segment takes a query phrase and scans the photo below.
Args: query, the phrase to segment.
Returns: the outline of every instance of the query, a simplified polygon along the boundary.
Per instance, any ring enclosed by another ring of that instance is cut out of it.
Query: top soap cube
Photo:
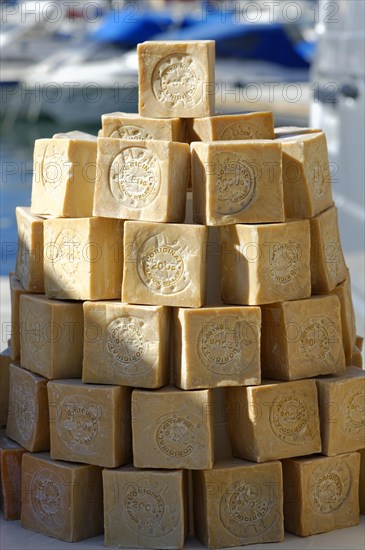
[[[149,41],[138,45],[139,85],[139,114],[146,117],[166,118],[171,117],[189,118],[210,116],[214,114],[215,104],[215,41],[184,41],[156,42]]]

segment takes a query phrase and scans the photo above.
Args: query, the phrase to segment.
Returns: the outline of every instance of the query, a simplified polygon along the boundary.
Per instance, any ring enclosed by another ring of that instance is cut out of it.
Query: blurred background
[[[29,205],[32,175],[32,156],[34,140],[60,131],[81,130],[96,134],[100,126],[100,114],[115,111],[137,112],[138,101],[136,44],[145,40],[215,39],[217,55],[216,78],[217,112],[224,113],[273,110],[276,125],[320,126],[327,134],[335,199],[340,213],[340,226],[346,259],[351,271],[358,332],[364,334],[364,71],[364,24],[365,0],[258,0],[254,1],[154,0],[115,1],[101,0],[1,1],[1,85],[0,89],[1,147],[1,272],[2,314],[7,317],[8,292],[6,276],[14,267],[17,240],[14,210],[16,205]]]

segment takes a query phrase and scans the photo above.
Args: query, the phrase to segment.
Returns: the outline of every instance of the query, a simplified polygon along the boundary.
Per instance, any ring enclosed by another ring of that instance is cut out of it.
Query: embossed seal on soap
[[[51,331],[51,324],[47,324],[44,318],[43,319],[36,310],[29,310],[27,314],[25,322],[22,327],[22,343],[25,343],[29,354],[32,359],[37,365],[38,368],[43,363],[44,355],[47,351],[47,346],[51,341],[52,336]]]
[[[365,393],[364,386],[360,387],[359,383],[359,386],[349,391],[345,396],[341,405],[342,414],[340,420],[342,430],[347,436],[363,440],[365,436]],[[358,381],[363,384],[363,379]]]
[[[36,473],[32,479],[30,488],[31,502],[33,510],[39,521],[47,526],[57,528],[62,526],[65,522],[65,518],[64,483],[60,476],[53,471],[47,468],[42,468],[42,470]]]
[[[178,522],[180,515],[180,510],[178,498],[176,492],[162,481],[147,477],[139,479],[135,482],[128,485],[124,499],[123,512],[129,527],[140,535],[154,537],[162,537],[174,531]]]
[[[275,243],[271,245],[269,264],[269,268],[272,279],[280,285],[285,285],[293,281],[298,271],[298,266],[300,255],[299,247],[297,243],[291,242],[285,243]]]
[[[311,159],[311,161],[308,169],[310,181],[312,185],[313,193],[314,197],[318,198],[322,198],[325,192],[326,186],[326,176],[323,164],[323,161],[320,156],[314,155]]]
[[[262,132],[248,124],[243,122],[237,122],[230,125],[225,128],[220,137],[221,140],[245,140],[262,139]]]
[[[101,414],[100,406],[95,402],[80,395],[76,395],[65,397],[59,407],[56,423],[57,432],[64,443],[70,448],[78,452],[87,454],[93,451],[97,438],[99,430],[99,421]]]
[[[52,249],[52,262],[54,267],[57,271],[57,277],[59,280],[59,286],[67,290],[71,290],[75,288],[77,284],[76,280],[78,276],[80,268],[85,260],[82,255],[82,240],[76,231],[70,228],[62,229],[55,239],[53,248]]]
[[[324,360],[329,352],[331,342],[335,342],[335,339],[333,338],[334,324],[329,318],[321,315],[317,315],[308,320],[301,332],[300,339],[300,350],[306,359],[314,362],[318,362]]]
[[[113,130],[110,135],[110,137],[115,138],[130,140],[150,140],[154,139],[152,135],[145,129],[139,126],[135,125],[121,125]]]
[[[69,178],[71,175],[72,163],[64,158],[57,150],[56,144],[50,142],[45,149],[41,168],[42,172],[42,183],[47,193],[52,194],[57,193],[64,180]]]
[[[270,425],[275,435],[281,440],[288,444],[303,444],[312,438],[308,425],[309,417],[309,412],[305,402],[298,395],[292,394],[286,395],[279,395],[272,404],[270,410]]]
[[[150,204],[157,196],[160,190],[161,180],[161,175],[160,162],[157,156],[151,151],[143,147],[134,146],[123,149],[113,160],[110,167],[109,178],[110,189],[113,196],[126,207],[133,208],[142,208]]]
[[[352,481],[350,469],[344,461],[340,460],[330,461],[325,460],[312,471],[307,482],[307,494],[310,505],[315,512],[323,514],[328,514],[333,512],[343,505],[347,498],[350,490]]]
[[[25,441],[30,440],[33,436],[36,413],[34,394],[30,380],[18,379],[14,386],[13,393],[15,402],[12,407],[16,407],[15,421],[19,432]]]
[[[161,452],[171,458],[182,459],[190,455],[197,450],[205,446],[207,431],[207,425],[194,415],[187,413],[182,414],[178,412],[176,413],[169,413],[160,417],[155,423],[153,429],[155,433],[155,438],[157,445],[156,450]]]
[[[113,320],[108,326],[103,337],[103,348],[107,359],[115,369],[127,375],[140,375],[150,370],[151,366],[143,362],[143,359],[147,346],[144,334],[144,322],[140,319],[131,315],[127,315]]]
[[[216,160],[218,165],[215,168],[215,176],[217,197],[215,211],[223,215],[228,215],[238,213],[248,208],[255,198],[256,184],[256,175],[254,167],[242,159],[242,155],[231,152],[227,153],[218,153]]]
[[[160,103],[164,103],[170,106],[193,107],[201,101],[202,97],[204,77],[202,68],[199,62],[189,54],[179,53],[167,55],[160,61],[154,69],[152,77],[152,89],[155,97]]]

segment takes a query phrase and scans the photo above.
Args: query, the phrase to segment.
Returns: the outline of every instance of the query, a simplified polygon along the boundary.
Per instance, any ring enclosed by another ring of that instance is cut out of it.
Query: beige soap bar
[[[316,384],[314,380],[300,380],[291,382],[281,382],[265,381],[259,386],[232,388],[227,388],[227,416],[229,432],[234,456],[258,462],[262,462],[296,456],[300,456],[320,452],[321,448],[320,427]]]
[[[185,217],[185,210],[188,181],[190,177],[190,155],[189,146],[184,143],[157,141],[139,141],[133,142],[117,139],[103,138],[98,140],[97,166],[98,170],[96,181],[93,212],[94,216],[162,222],[183,222]]]
[[[8,416],[9,400],[9,368],[11,361],[11,357],[10,348],[7,348],[0,353],[0,428],[6,426]]]
[[[102,469],[96,466],[70,463],[52,460],[48,453],[30,454],[26,453],[23,459],[23,476],[21,524],[23,528],[29,529],[57,539],[69,542],[75,542],[101,534],[103,529]],[[52,547],[54,543],[48,542],[48,548]]]
[[[31,214],[29,207],[16,207],[16,213],[18,236],[18,249],[16,263],[16,274],[24,289],[36,293],[44,293],[43,245],[43,224],[44,220],[37,216]]]
[[[114,547],[152,549],[160,550],[165,549],[183,549],[188,527],[188,515],[187,472],[182,470],[171,471],[161,470],[139,470],[129,466],[113,470],[103,469],[105,545]]]
[[[125,387],[106,385],[98,385],[84,384],[78,380],[49,381],[48,390],[50,417],[51,455],[52,459],[81,462],[107,467],[117,467],[129,462],[131,458],[130,390]]]
[[[39,295],[23,295],[20,300],[20,358],[21,366],[48,379],[67,378],[80,378],[82,371],[83,347],[83,308],[82,303],[51,300]]]
[[[331,457],[316,457],[296,459],[283,460],[284,499],[284,523],[286,531],[304,537],[352,526],[359,524],[359,504],[358,500],[359,480],[359,469],[360,457],[358,453],[350,453]]]
[[[164,306],[154,306],[132,305],[114,301],[84,302],[84,352],[82,378],[84,383],[115,384],[134,387],[155,388],[161,387],[169,382],[170,321],[170,309]]]
[[[289,126],[284,126],[282,127],[278,127],[274,128],[274,135],[275,139],[280,139],[309,134],[316,133],[320,133],[323,131],[318,128],[305,127]]]
[[[215,41],[172,41],[168,42],[158,41],[148,41],[137,45],[139,77],[139,114],[147,117],[166,118],[177,117],[186,118],[203,117],[213,115],[215,110]]]
[[[221,292],[223,301],[230,304],[255,305],[309,297],[311,293],[310,254],[310,238],[309,223],[306,219],[278,224],[264,224],[252,225],[240,224],[220,228],[221,252]]]
[[[362,353],[359,348],[355,345],[352,352],[352,356],[350,361],[350,365],[361,369],[363,368],[363,364]]]
[[[212,467],[214,462],[214,407],[213,394],[211,390],[200,390],[187,392],[171,387],[167,387],[157,391],[134,390],[132,394],[133,457],[134,466],[138,468],[194,469],[208,469]]]
[[[283,494],[282,469],[279,461],[274,461],[263,465],[241,460],[230,459],[217,462],[211,470],[193,472],[194,490],[195,522],[195,530],[198,540],[208,548],[215,549],[259,543],[276,542],[284,540],[283,509]]]
[[[340,304],[337,296],[318,296],[303,300],[287,301],[262,307],[262,375],[267,378],[283,380],[293,380],[328,374],[340,374],[345,372],[345,358],[342,339]]]
[[[274,137],[274,127],[273,112],[255,112],[242,114],[222,115],[208,117],[188,119],[187,124],[188,137],[190,142],[197,141],[208,142],[212,141],[243,140],[272,140]]]
[[[343,376],[330,376],[317,379],[317,387],[319,399],[319,406],[321,425],[322,449],[323,454],[330,456],[351,451],[357,451],[365,446],[365,372],[355,367],[349,367]]]
[[[43,214],[61,217],[80,217],[91,216],[92,212],[96,169],[96,142],[88,139],[75,139],[66,137],[53,139],[39,139],[35,141],[31,209],[34,214]]]
[[[6,431],[6,435],[30,452],[48,451],[50,447],[49,424],[50,423],[47,390],[47,380],[22,368],[12,364],[10,370],[9,410]]]
[[[96,142],[97,140],[97,136],[84,132],[76,130],[73,131],[57,133],[52,136],[52,139],[69,139],[85,141],[89,141]]]
[[[1,484],[0,493],[1,507],[5,520],[15,520],[20,519],[21,507],[21,473],[22,459],[25,449],[7,437],[4,430],[0,430],[0,472]]]
[[[206,248],[208,232],[206,227],[196,225],[180,224],[163,224],[143,222],[127,221],[124,226],[124,266],[122,290],[122,302],[183,307],[201,307],[205,300],[206,272]]]
[[[360,469],[359,490],[360,514],[364,515],[365,513],[365,448],[360,450],[359,455],[360,453]]]
[[[10,291],[11,305],[11,328],[10,326],[11,334],[11,345],[10,352],[12,360],[19,362],[20,358],[20,321],[19,317],[20,309],[20,297],[29,293],[23,287],[20,282],[16,275],[11,273],[9,276]]]
[[[347,278],[348,274],[348,270],[346,266],[342,248],[338,224],[338,219],[337,208],[332,207],[310,220],[311,246],[311,270],[312,292],[316,294],[331,292],[336,286]]]
[[[283,177],[285,208],[286,218],[311,218],[333,205],[331,185],[331,178],[325,134],[321,132],[289,137],[281,139],[283,155]]]
[[[195,222],[207,225],[226,225],[244,222],[248,223],[283,222],[285,218],[283,193],[281,151],[281,144],[272,140],[256,140],[252,141],[220,141],[207,143],[197,142],[191,144],[192,160],[193,213]]]
[[[115,112],[111,113],[103,114],[101,118],[102,124],[101,132],[99,137],[108,138],[118,138],[124,140],[155,140],[181,142],[185,142],[185,124],[183,120],[179,118],[152,118],[144,117],[134,113]]]
[[[337,295],[340,301],[341,309],[341,315],[342,333],[343,343],[346,360],[347,365],[351,365],[353,350],[356,344],[356,327],[355,316],[352,298],[351,287],[350,274],[348,271],[347,277],[344,281],[335,287],[329,294]]]
[[[238,386],[259,384],[261,379],[260,372],[260,352],[261,312],[259,307],[208,307],[196,309],[187,309],[183,308],[175,309],[174,322],[174,345],[175,385],[186,390],[224,386]]]
[[[44,226],[45,248],[45,291],[48,298],[80,300],[99,300],[120,298],[123,257],[122,250],[123,234],[121,221],[112,219],[100,218],[85,218],[83,219],[54,219],[46,220]]]

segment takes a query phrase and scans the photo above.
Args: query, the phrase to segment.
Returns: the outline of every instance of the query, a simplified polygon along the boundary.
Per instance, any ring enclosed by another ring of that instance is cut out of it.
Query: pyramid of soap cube
[[[2,503],[5,519],[21,519],[22,527],[71,543],[103,534],[105,545],[124,548],[182,549],[189,534],[211,549],[283,541],[285,530],[301,537],[355,525],[364,511],[365,471],[365,377],[362,368],[362,338],[357,336],[350,278],[342,250],[336,206],[333,202],[326,139],[320,128],[274,127],[272,112],[215,115],[214,41],[183,42],[146,42],[138,46],[139,80],[139,114],[116,112],[102,115],[99,137],[74,131],[35,141],[31,207],[17,207],[18,251],[15,273],[10,274],[11,312],[10,348],[0,354],[0,460]]]

